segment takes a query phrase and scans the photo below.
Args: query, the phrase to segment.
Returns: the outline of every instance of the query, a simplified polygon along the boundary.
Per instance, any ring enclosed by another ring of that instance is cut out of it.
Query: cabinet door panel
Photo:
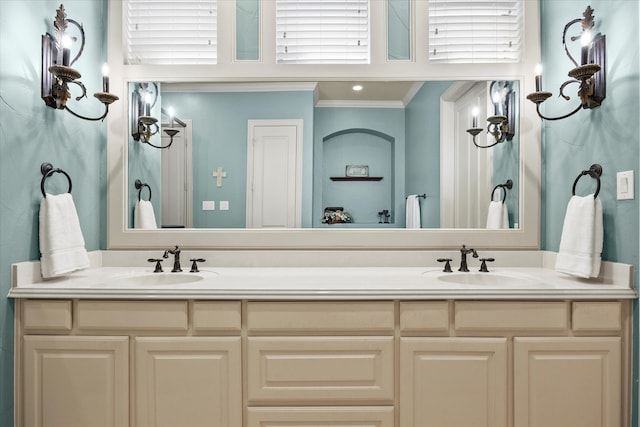
[[[402,338],[400,354],[400,426],[407,427],[502,427],[507,426],[507,340],[503,338]]]
[[[137,427],[216,426],[242,426],[241,355],[240,337],[219,338],[203,337],[177,337],[165,338],[145,337],[135,339],[135,415]]]
[[[128,366],[128,337],[90,337],[24,336],[24,425],[30,427],[116,427],[128,426],[129,419]]]
[[[256,337],[248,339],[248,399],[250,404],[289,404],[294,403],[347,405],[358,404],[389,404],[393,402],[394,392],[394,364],[393,337],[270,337],[261,338]]]
[[[568,338],[516,338],[514,344],[514,403],[515,427],[620,427],[621,417],[621,341],[618,337],[606,338],[593,337],[585,338]]]

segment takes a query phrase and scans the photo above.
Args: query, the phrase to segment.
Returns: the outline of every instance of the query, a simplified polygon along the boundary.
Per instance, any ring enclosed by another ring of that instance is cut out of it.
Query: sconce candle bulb
[[[472,111],[472,128],[477,128],[478,109],[478,107],[474,107]]]
[[[103,79],[102,77],[103,87],[103,92],[109,92],[109,75],[108,77],[109,72],[109,68],[107,63],[102,64],[102,71]]]
[[[536,92],[540,92],[542,87],[542,66],[541,64],[537,64],[535,70],[535,84]]]

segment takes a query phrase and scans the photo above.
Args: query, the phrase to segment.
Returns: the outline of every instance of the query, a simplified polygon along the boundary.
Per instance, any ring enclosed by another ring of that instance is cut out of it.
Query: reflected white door
[[[192,185],[191,181],[192,171],[192,159],[191,138],[192,124],[191,120],[182,120],[188,125],[184,128],[178,126],[174,128],[181,131],[173,137],[173,142],[169,148],[162,149],[161,198],[161,225],[171,227],[192,227]],[[163,130],[169,128],[168,124],[162,124],[162,146],[169,145],[170,138]]]
[[[471,86],[452,87],[449,93],[445,93],[441,102],[441,228],[485,228],[487,213],[491,195],[493,170],[491,149],[478,148],[473,144],[471,135],[466,131],[472,124],[472,110],[478,107],[478,127],[486,128],[488,82],[479,82]],[[478,145],[487,145],[487,134],[486,130],[477,136]]]
[[[301,226],[301,170],[302,148],[302,120],[250,120],[248,124],[247,189],[247,205],[246,228],[289,228]]]

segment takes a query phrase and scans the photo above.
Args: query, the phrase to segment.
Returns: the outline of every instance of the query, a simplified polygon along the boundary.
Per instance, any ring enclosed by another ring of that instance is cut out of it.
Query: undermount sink
[[[113,278],[113,284],[124,286],[164,286],[177,285],[191,283],[200,281],[204,279],[203,275],[195,273],[144,273],[146,274],[129,275]]]
[[[508,272],[455,272],[447,273],[440,271],[429,271],[422,274],[427,277],[434,277],[439,281],[454,284],[485,286],[526,286],[538,282],[535,279],[526,275]]]

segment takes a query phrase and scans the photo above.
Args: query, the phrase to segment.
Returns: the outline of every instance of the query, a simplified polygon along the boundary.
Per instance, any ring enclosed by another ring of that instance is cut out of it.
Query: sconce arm
[[[67,106],[65,105],[64,109],[66,110],[73,115],[79,118],[91,121],[95,121],[104,120],[108,113],[108,105],[104,104],[105,110],[103,114],[99,117],[91,118],[92,117],[87,117],[75,112]]]
[[[578,18],[571,21],[565,25],[563,33],[562,40],[563,46],[566,54],[577,68],[578,64],[570,53],[567,47],[566,40],[566,34],[569,28],[573,25],[577,23],[582,21],[582,19]],[[574,40],[573,37],[572,40]]]
[[[83,26],[76,21],[72,19],[66,17],[66,21],[73,24],[77,27],[80,32],[81,36],[81,44],[77,54],[76,54],[74,58],[70,61],[69,66],[73,65],[83,52],[85,45],[85,35],[84,31]]]
[[[557,117],[548,117],[544,115],[540,112],[540,103],[536,104],[536,109],[537,113],[542,119],[547,120],[560,120],[571,116],[576,113],[581,109],[583,108],[581,104],[574,110],[571,112],[565,115]]]

